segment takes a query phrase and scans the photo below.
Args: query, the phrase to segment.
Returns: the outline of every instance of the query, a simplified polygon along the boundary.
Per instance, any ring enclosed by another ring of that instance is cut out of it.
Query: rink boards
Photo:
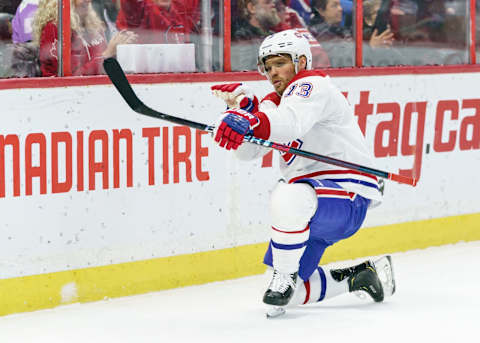
[[[0,315],[51,307],[62,304],[97,300],[244,276],[264,272],[261,261],[268,239],[268,195],[280,176],[276,166],[280,157],[267,151],[262,159],[250,162],[237,161],[231,153],[216,148],[207,134],[138,115],[129,109],[111,85],[1,90],[2,115],[0,133],[0,200],[2,211],[0,238]],[[326,251],[324,262],[480,239],[480,211],[478,170],[480,165],[480,96],[478,92],[478,73],[449,74],[336,77],[334,81],[355,109],[360,126],[375,157],[375,168],[417,177],[419,181],[416,188],[386,181],[384,203],[370,211],[364,226],[357,235]],[[208,124],[213,124],[225,105],[210,94],[208,82],[191,83],[145,84],[134,86],[141,99],[153,109]],[[265,95],[270,89],[266,81],[248,81],[258,96]]]

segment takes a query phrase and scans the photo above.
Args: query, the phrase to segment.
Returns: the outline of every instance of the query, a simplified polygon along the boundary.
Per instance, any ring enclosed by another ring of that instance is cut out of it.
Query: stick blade
[[[408,177],[402,175],[396,174],[391,173],[390,175],[389,173],[389,179],[390,179],[399,183],[401,183],[413,186],[415,187],[417,184],[417,182],[418,180],[414,178]]]
[[[115,58],[106,58],[103,63],[104,69],[112,83],[127,103],[129,107],[136,111],[143,106],[142,101],[137,97],[129,83],[123,70],[118,62]]]

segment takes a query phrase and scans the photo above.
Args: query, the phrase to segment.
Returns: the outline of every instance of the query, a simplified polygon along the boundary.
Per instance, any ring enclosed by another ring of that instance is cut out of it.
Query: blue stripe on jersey
[[[271,239],[271,243],[274,248],[278,249],[287,250],[291,250],[303,248],[306,244],[308,242],[305,242],[297,244],[281,244],[277,243],[272,240]]]
[[[348,182],[360,184],[362,185],[376,189],[378,189],[378,186],[375,184],[365,181],[354,179],[352,179],[348,178],[350,179],[325,179],[323,180],[328,180],[334,182]]]
[[[325,297],[327,285],[326,282],[326,277],[323,269],[320,266],[316,269],[318,269],[321,280],[321,293],[319,299],[316,301],[318,302],[322,301]]]
[[[255,106],[253,102],[250,98],[246,98],[248,99],[248,104],[244,107],[240,109],[242,109],[246,111],[251,113],[254,109]]]

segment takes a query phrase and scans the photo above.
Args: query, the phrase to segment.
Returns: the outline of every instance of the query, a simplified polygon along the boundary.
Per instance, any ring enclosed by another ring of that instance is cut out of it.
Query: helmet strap
[[[293,64],[294,64],[295,69],[295,73],[296,75],[299,71],[299,58],[296,58],[292,55],[291,54]]]

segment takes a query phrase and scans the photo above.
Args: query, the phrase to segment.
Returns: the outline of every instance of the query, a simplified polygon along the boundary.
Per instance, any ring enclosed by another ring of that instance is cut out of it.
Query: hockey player
[[[390,256],[385,257],[376,262],[368,261],[350,268],[331,270],[325,269],[318,265],[326,248],[356,233],[362,225],[368,208],[374,203],[379,203],[382,198],[376,177],[365,173],[345,169],[289,154],[283,153],[280,160],[280,167],[285,180],[278,183],[271,195],[270,207],[271,219],[271,240],[263,262],[273,268],[273,277],[263,297],[264,303],[272,306],[267,315],[273,316],[283,313],[285,305],[296,305],[320,301],[346,292],[365,291],[377,302],[383,301],[385,295],[391,295],[395,289]],[[228,108],[219,119],[213,139],[223,148],[236,150],[237,158],[250,159],[262,156],[264,149],[254,144],[242,144],[245,134],[283,143],[293,147],[365,165],[372,165],[364,138],[346,99],[325,74],[317,70],[312,70],[312,57],[309,44],[303,33],[293,30],[286,30],[267,37],[260,46],[258,60],[259,71],[267,77],[275,91],[269,94],[258,104],[257,98],[243,84],[228,84],[212,86],[214,94],[225,100]],[[383,278],[378,278],[381,270]]]

